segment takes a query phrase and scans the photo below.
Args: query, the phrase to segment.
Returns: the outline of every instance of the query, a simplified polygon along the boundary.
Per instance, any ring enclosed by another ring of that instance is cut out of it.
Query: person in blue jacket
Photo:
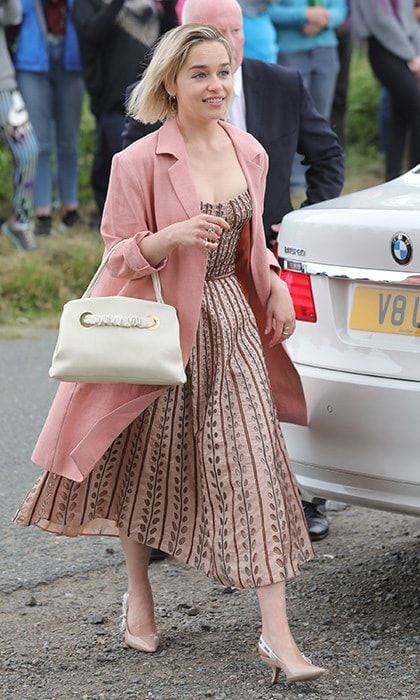
[[[245,36],[244,55],[247,58],[252,58],[272,63],[276,63],[278,50],[277,46],[276,31],[268,12],[268,6],[276,0],[238,0],[242,10],[243,16],[243,27]]]
[[[277,37],[279,48],[279,64],[298,70],[301,74],[305,86],[312,98],[319,113],[327,119],[330,117],[339,65],[336,34],[334,30],[345,20],[347,12],[346,0],[279,0],[269,6],[268,12],[277,29]],[[292,178],[292,187],[305,187],[304,169],[300,164],[300,160],[294,164]]]
[[[30,118],[39,144],[39,157],[35,180],[34,195],[36,219],[35,234],[47,234],[51,232],[51,216],[53,197],[53,180],[51,168],[51,155],[55,150],[56,172],[56,194],[61,206],[61,221],[66,226],[72,226],[80,221],[78,210],[78,181],[79,133],[84,89],[77,36],[71,18],[73,0],[22,0],[23,18],[15,54],[15,62],[18,83],[28,109]]]

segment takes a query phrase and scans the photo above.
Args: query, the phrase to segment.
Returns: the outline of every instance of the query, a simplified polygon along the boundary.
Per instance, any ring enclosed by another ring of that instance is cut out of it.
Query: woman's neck
[[[218,121],[214,120],[207,122],[193,122],[189,120],[184,120],[176,116],[177,124],[187,146],[192,146],[202,150],[210,150],[219,147],[223,138],[223,130]]]

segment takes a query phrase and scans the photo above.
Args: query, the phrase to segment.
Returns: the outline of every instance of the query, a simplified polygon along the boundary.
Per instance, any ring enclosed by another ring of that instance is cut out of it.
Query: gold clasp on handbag
[[[134,316],[129,317],[93,314],[89,312],[85,312],[80,315],[79,320],[80,324],[86,328],[96,327],[100,326],[105,327],[110,327],[138,328],[151,331],[152,330],[156,330],[160,324],[160,320],[157,316],[149,315],[144,317]]]

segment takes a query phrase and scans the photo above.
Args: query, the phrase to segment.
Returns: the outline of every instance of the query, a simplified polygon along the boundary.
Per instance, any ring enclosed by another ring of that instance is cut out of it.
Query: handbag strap
[[[116,243],[108,252],[103,259],[100,265],[96,271],[89,284],[82,296],[82,298],[89,297],[95,286],[101,276],[112,253],[120,243],[126,242],[121,240]],[[151,275],[155,294],[157,302],[164,304],[162,293],[160,277],[158,272],[153,272]]]

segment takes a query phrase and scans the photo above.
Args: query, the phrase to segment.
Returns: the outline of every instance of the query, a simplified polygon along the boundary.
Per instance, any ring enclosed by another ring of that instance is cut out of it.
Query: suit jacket
[[[150,274],[154,270],[140,252],[140,242],[145,236],[179,221],[183,221],[200,213],[200,202],[191,178],[185,144],[174,119],[170,119],[156,132],[137,142],[114,157],[108,194],[103,215],[102,233],[107,251],[118,241],[124,241],[111,256],[106,269],[94,291],[97,296],[120,295],[154,299]],[[34,462],[46,469],[78,481],[86,477],[115,438],[149,405],[165,391],[165,387],[122,384],[87,384],[61,383],[33,454]],[[247,182],[253,208],[252,224],[244,230],[238,273],[258,323],[272,388],[279,416],[283,420],[305,424],[307,419],[305,401],[299,377],[283,345],[268,348],[268,338],[264,334],[265,311],[271,288],[270,267],[279,267],[275,256],[266,248],[262,219],[267,157],[260,144],[248,134],[226,123],[222,123],[232,141]],[[208,253],[206,249],[191,246],[174,249],[159,268],[165,302],[176,307],[180,324],[180,338],[184,364],[188,362],[195,339],[199,320]]]
[[[264,147],[269,157],[269,166],[263,216],[266,238],[270,241],[275,235],[271,230],[271,224],[279,223],[292,208],[290,197],[290,175],[295,151],[304,156],[304,163],[308,166],[306,199],[302,206],[312,204],[339,196],[344,182],[344,155],[338,139],[325,120],[315,109],[312,99],[304,86],[299,72],[253,59],[244,59],[242,66],[247,125],[247,129]],[[127,117],[123,137],[124,147],[156,129],[161,125],[146,125]]]

